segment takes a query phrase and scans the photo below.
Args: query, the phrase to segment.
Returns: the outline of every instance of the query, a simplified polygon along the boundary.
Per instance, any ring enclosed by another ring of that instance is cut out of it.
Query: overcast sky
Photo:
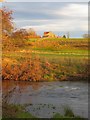
[[[72,3],[68,2],[9,2],[7,3],[3,3],[4,6],[8,6],[10,9],[14,11],[13,15],[15,26],[15,27],[20,28],[34,28],[38,34],[43,35],[43,32],[46,31],[52,31],[58,35],[60,35],[60,36],[67,33],[68,32],[70,32],[70,36],[73,37],[80,37],[83,35],[81,34],[87,33],[88,29],[88,3],[86,3],[80,2],[82,3],[76,2],[78,3],[70,2]]]
[[[12,2],[89,2],[89,0],[5,0],[3,1]]]

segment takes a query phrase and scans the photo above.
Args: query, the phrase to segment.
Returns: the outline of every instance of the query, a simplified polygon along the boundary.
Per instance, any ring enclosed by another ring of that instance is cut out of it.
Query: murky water
[[[3,84],[3,93],[5,93],[11,90],[13,90],[13,94],[11,94],[9,101],[9,102],[17,104],[22,104],[26,106],[26,110],[30,112],[32,114],[40,118],[44,118],[48,117],[48,118],[52,117],[55,113],[62,113],[63,115],[63,110],[64,106],[69,106],[73,111],[76,115],[80,115],[80,116],[88,118],[88,83],[84,82],[73,82],[69,81],[59,82],[47,82],[33,83],[27,82],[21,81],[23,82],[17,82],[13,81],[13,82],[8,81],[4,81]],[[14,90],[12,89],[15,88]]]

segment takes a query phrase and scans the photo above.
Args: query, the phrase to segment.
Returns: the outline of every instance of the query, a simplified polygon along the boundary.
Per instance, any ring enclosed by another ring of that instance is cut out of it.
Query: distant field
[[[83,52],[88,49],[88,39],[82,39],[78,38],[80,39],[74,39],[76,38],[72,39],[58,38],[51,38],[53,39],[49,38],[41,38],[39,39],[31,39],[27,40],[27,45],[30,45],[33,50],[46,51],[54,51],[52,52],[57,51],[65,52],[63,51],[68,52],[68,51],[71,52],[79,52],[77,51],[81,52],[79,51]]]
[[[89,54],[88,45],[88,41],[89,43],[88,39],[78,38],[67,39],[63,38],[39,38],[35,39],[31,38],[33,39],[26,40],[26,43],[24,47],[16,49],[14,52],[13,50],[7,51],[3,51],[2,57],[4,58],[2,59],[6,58],[10,59],[14,59],[18,61],[22,61],[24,59],[30,58],[32,56],[33,59],[36,56],[38,56],[41,60],[56,61],[54,62],[59,61],[59,62],[62,61],[63,57],[65,59],[72,59],[78,61],[80,59],[84,62],[83,58],[84,59],[88,60],[88,55],[89,57],[88,52]]]
[[[21,60],[25,58],[28,58],[32,56],[34,57],[37,56],[41,58],[39,59],[47,59],[51,61],[52,59],[56,59],[58,60],[64,58],[71,58],[78,59],[82,58],[81,59],[85,58],[88,59],[88,52],[89,54],[88,45],[88,41],[89,43],[88,39],[78,38],[64,39],[66,38],[41,38],[33,39],[34,38],[26,40],[26,43],[24,47],[16,49],[14,52],[13,50],[7,51],[3,51],[2,57],[4,58],[8,58],[12,59]]]

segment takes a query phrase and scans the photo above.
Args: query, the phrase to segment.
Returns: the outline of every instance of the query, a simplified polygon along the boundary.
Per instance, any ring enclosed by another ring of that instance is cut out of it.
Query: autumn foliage
[[[52,62],[48,62],[48,60],[46,60],[42,61],[39,57],[30,58],[27,57],[22,60],[20,61],[15,61],[15,60],[10,62],[9,60],[5,61],[3,59],[2,68],[3,68],[2,71],[2,79],[5,80],[14,80],[31,81],[49,81],[70,80],[72,77],[72,80],[76,80],[79,79],[77,80],[83,79],[88,77],[88,72],[87,67],[88,69],[88,64],[82,60],[80,61],[83,63],[79,64],[77,61],[75,64],[75,60],[72,60],[72,58],[70,63],[70,59],[63,59],[63,61],[59,63]]]
[[[4,7],[1,9],[0,10],[2,14],[2,32],[7,34],[11,33],[14,28],[12,20],[13,20],[12,15],[13,12],[12,11],[7,9],[7,8]]]
[[[11,45],[12,47],[12,43],[10,37],[10,36],[14,28],[12,20],[13,20],[12,15],[12,11],[6,8],[6,7],[2,7],[4,8],[0,9],[0,14],[1,12],[0,18],[1,24],[0,22],[0,27],[2,30],[2,37],[1,35],[2,39],[2,46],[3,50],[6,49],[8,50],[8,48],[9,50]]]
[[[32,81],[43,81],[48,80],[47,76],[48,77],[49,74],[50,76],[52,67],[50,63],[46,62],[43,64],[40,60],[40,59],[36,57],[37,58],[31,59],[27,59],[22,62],[19,64],[13,64],[3,63],[2,76],[3,80],[17,80]]]

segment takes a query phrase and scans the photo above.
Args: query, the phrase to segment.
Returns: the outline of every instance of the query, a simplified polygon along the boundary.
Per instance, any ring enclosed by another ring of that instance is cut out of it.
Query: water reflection
[[[24,91],[29,85],[30,87],[31,85],[32,89],[37,90],[42,86],[42,82],[41,84],[37,82],[33,82],[25,81],[27,82],[23,81],[15,81],[3,80],[2,85],[2,89],[3,93],[7,92],[13,89],[14,88],[16,88],[16,90],[19,86],[19,89]]]

